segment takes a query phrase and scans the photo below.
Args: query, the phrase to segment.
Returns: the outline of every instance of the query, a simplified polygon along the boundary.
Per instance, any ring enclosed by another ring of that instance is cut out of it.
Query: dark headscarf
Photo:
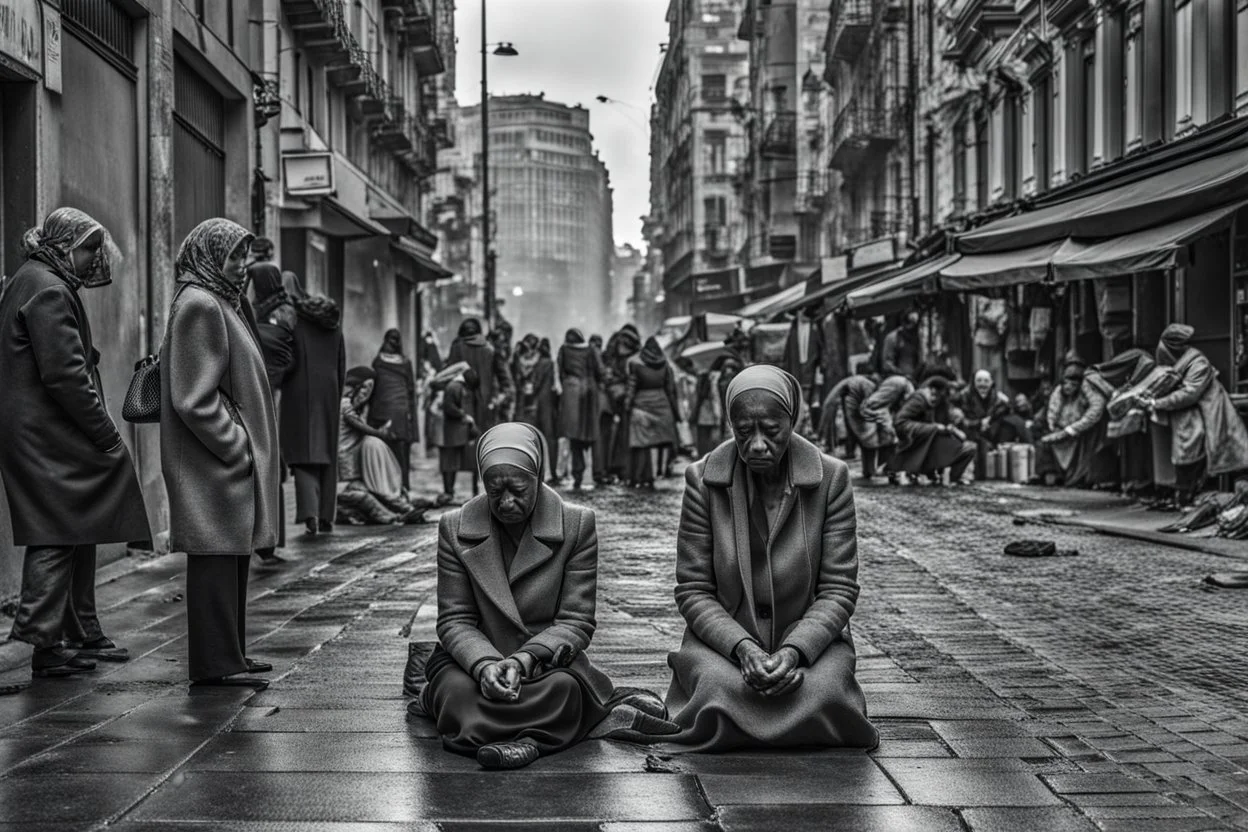
[[[517,352],[522,350],[526,352],[533,353],[538,352],[540,345],[540,340],[537,335],[533,333],[528,333],[519,343]]]
[[[666,356],[655,337],[651,336],[647,340],[641,352],[640,357],[643,363],[652,368],[656,369],[666,365],[667,361]]]
[[[572,346],[579,346],[585,344],[585,338],[581,330],[577,328],[569,328],[565,335],[565,344]]]
[[[538,350],[541,355],[546,358],[551,358],[552,354],[552,344],[548,338],[542,338],[539,344]]]
[[[393,338],[399,349],[393,354],[402,355],[402,340],[400,331],[395,328],[391,328],[384,333],[381,347],[379,352],[383,353],[387,353],[386,345]]]
[[[533,426],[517,422],[505,422],[490,428],[477,440],[477,457],[478,473],[482,476],[493,466],[503,464],[513,465],[530,474],[537,477],[539,484],[545,480],[546,443],[543,434]]]
[[[281,272],[282,285],[288,296],[294,301],[300,300],[306,298],[307,294],[298,275],[292,271],[288,270]]]
[[[1093,369],[1099,372],[1108,384],[1115,389],[1136,383],[1149,373],[1155,365],[1154,358],[1142,349],[1132,348],[1107,361],[1094,365]]]
[[[590,346],[598,350],[601,350],[603,346],[603,340],[602,336],[598,334],[590,335],[589,342]]]
[[[41,225],[26,232],[21,241],[23,254],[46,265],[75,290],[81,287],[92,288],[106,285],[112,282],[111,263],[120,260],[120,253],[106,229],[97,221],[81,210],[65,207],[52,211]],[[73,266],[71,253],[98,232],[104,235],[98,253],[85,276],[77,275]]]
[[[725,395],[725,409],[730,412],[733,404],[739,396],[748,391],[762,391],[775,399],[796,424],[801,409],[802,397],[801,386],[793,375],[773,365],[759,364],[745,368],[735,375],[727,388]]]
[[[225,218],[213,218],[202,222],[191,230],[181,245],[176,260],[177,282],[196,285],[226,300],[237,310],[241,308],[241,295],[244,288],[244,282],[233,283],[224,273],[225,262],[240,245],[250,245],[252,234],[238,224]]]
[[[265,261],[252,264],[247,271],[254,291],[256,303],[261,304],[271,297],[280,293],[285,294],[280,270],[272,262]]]
[[[1174,366],[1190,347],[1190,341],[1195,332],[1194,328],[1186,324],[1172,323],[1162,333],[1156,353],[1157,363],[1163,366]]]
[[[351,369],[346,373],[344,384],[347,395],[353,395],[365,381],[371,380],[375,380],[377,376],[376,371],[370,367],[362,366],[358,366]]]
[[[483,334],[483,327],[479,319],[473,318],[467,318],[461,322],[458,331],[458,338],[468,338]]]

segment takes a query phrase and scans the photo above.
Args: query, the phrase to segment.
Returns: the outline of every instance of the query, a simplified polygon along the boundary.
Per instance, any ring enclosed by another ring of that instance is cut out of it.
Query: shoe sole
[[[101,661],[119,663],[123,663],[130,660],[129,650],[109,651],[77,650],[80,657]]]
[[[92,672],[96,670],[95,666],[88,668],[75,668],[63,666],[60,667],[32,670],[32,676],[36,678],[61,678],[79,674]]]

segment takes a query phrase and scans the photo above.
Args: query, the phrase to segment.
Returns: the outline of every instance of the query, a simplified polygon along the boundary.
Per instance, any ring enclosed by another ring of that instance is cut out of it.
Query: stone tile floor
[[[108,571],[99,594],[106,627],[136,653],[133,662],[72,680],[42,681],[20,696],[0,698],[0,830],[245,830],[251,832],[426,830],[885,830],[889,832],[1248,829],[1248,593],[1204,591],[1198,579],[1224,559],[1062,528],[1016,529],[1010,513],[1028,504],[1024,496],[955,490],[862,488],[858,491],[863,591],[855,624],[860,677],[883,738],[876,752],[814,751],[689,755],[594,741],[515,773],[486,774],[472,760],[444,753],[429,722],[407,719],[400,681],[408,639],[431,639],[435,617],[434,526],[387,531],[344,529],[332,538],[293,543],[286,566],[253,569],[250,615],[251,652],[278,665],[269,691],[189,695],[184,685],[180,560],[166,555]],[[617,682],[666,690],[666,655],[683,632],[671,600],[679,480],[650,495],[610,488],[579,495],[600,514],[600,616],[592,654]],[[1021,535],[1050,537],[1081,556],[1025,562],[1000,555],[1004,542]],[[15,654],[0,647],[1,669]]]

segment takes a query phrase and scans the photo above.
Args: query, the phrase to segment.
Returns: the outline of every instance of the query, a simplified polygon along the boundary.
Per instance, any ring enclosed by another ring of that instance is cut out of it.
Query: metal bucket
[[[1025,483],[1031,478],[1032,458],[1034,451],[1031,446],[1023,444],[1010,445],[1008,456],[1009,481],[1016,483]]]
[[[991,480],[996,480],[1001,479],[1001,469],[1003,452],[999,449],[993,449],[988,451],[986,455],[985,468],[986,479]]]

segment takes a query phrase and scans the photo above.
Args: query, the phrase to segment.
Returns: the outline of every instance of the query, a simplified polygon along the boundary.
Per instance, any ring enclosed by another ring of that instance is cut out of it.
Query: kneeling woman
[[[662,703],[650,693],[617,691],[606,675],[591,664],[585,653],[596,628],[597,540],[593,511],[566,504],[544,482],[545,441],[537,428],[521,423],[503,423],[487,431],[477,442],[477,462],[485,493],[441,518],[438,551],[438,645],[427,664],[422,707],[434,720],[448,750],[474,755],[485,768],[520,768],[545,754],[565,749],[588,737],[636,739],[635,731],[664,732]]]
[[[666,704],[682,733],[669,739],[698,751],[799,746],[874,748],[879,735],[867,718],[864,696],[855,678],[856,657],[848,625],[858,597],[856,515],[848,468],[792,432],[801,407],[800,386],[790,374],[769,365],[754,365],[737,374],[727,391],[725,404],[735,441],[723,444],[688,470],[678,541],[676,602],[688,625],[680,648],[668,657],[674,674]]]

